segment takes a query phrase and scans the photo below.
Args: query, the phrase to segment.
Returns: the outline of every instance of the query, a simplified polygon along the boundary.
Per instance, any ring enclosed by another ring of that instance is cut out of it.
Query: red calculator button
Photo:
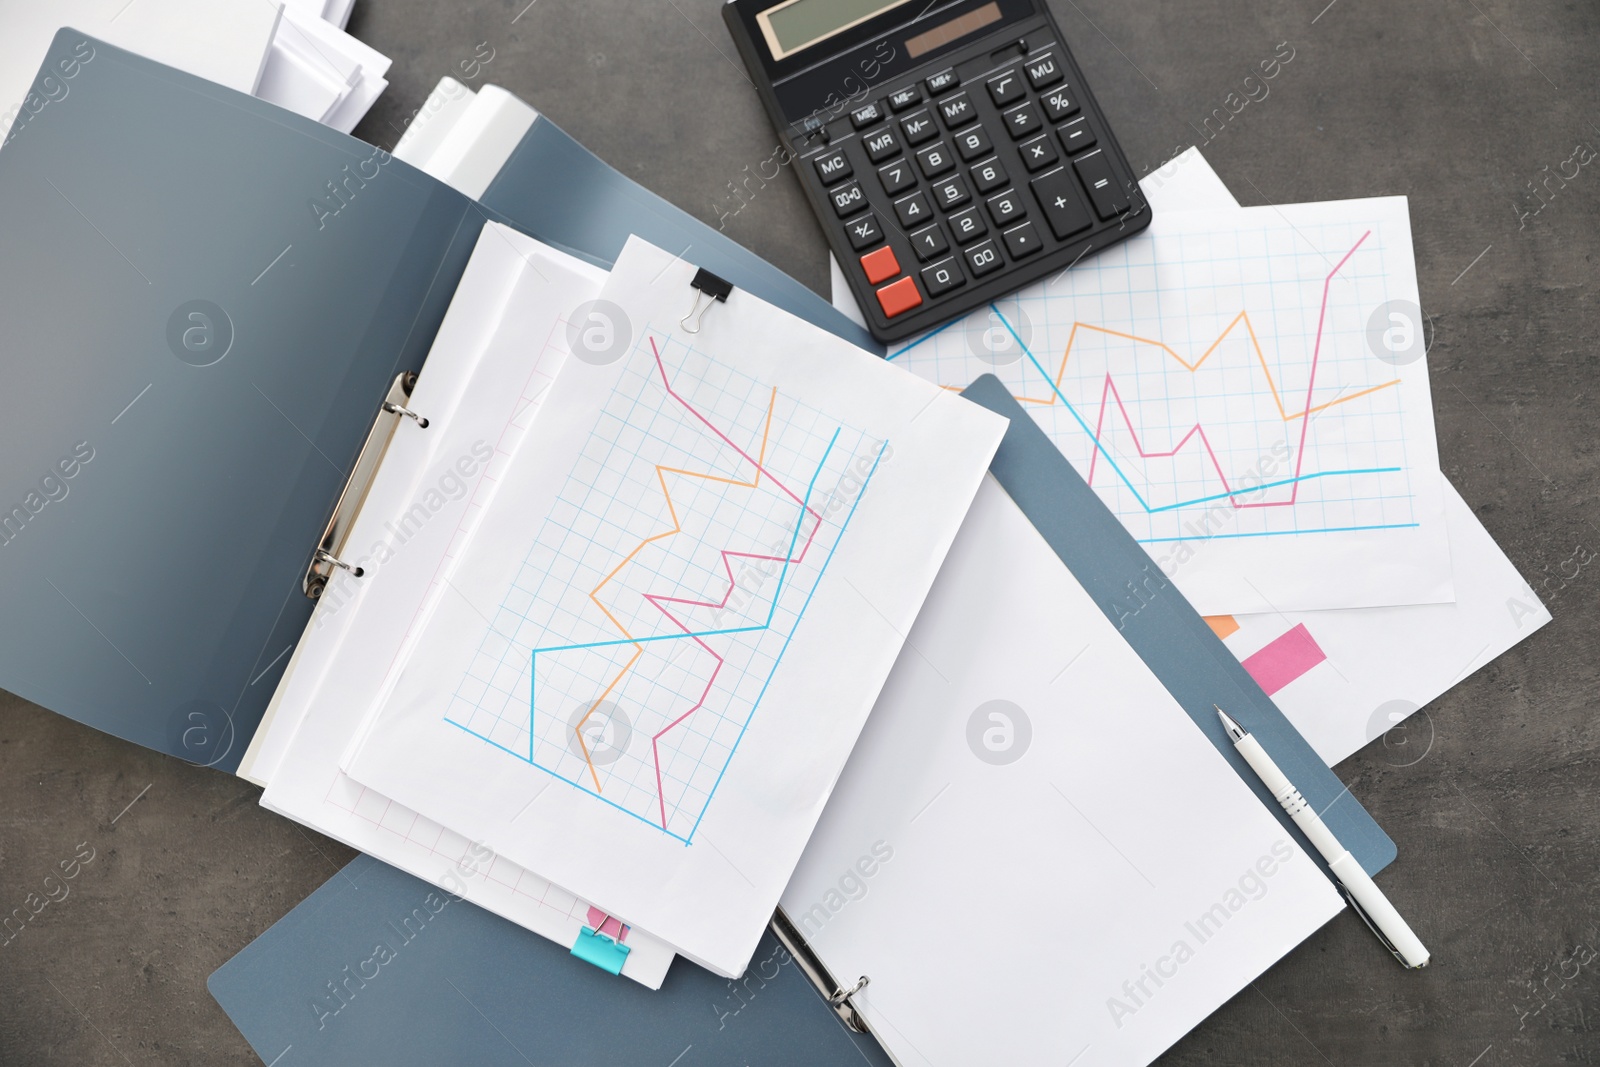
[[[877,290],[876,294],[886,316],[892,318],[921,305],[923,301],[913,278],[908,276]]]
[[[860,257],[860,261],[869,283],[876,284],[899,274],[901,269],[892,248],[887,245]]]

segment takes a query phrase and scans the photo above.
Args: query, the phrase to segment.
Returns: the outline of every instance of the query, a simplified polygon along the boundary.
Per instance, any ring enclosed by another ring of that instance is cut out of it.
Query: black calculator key
[[[965,125],[976,117],[976,110],[968,94],[964,90],[939,101],[937,105],[947,128],[953,130]]]
[[[955,159],[948,146],[942,141],[917,151],[918,161],[923,173],[927,178],[932,179],[953,169],[955,165]]]
[[[1079,117],[1058,128],[1057,134],[1069,155],[1094,147],[1096,140],[1093,131],[1089,128],[1086,117]]]
[[[960,244],[965,244],[986,233],[988,228],[978,208],[974,206],[949,216],[948,224],[956,242]]]
[[[853,169],[842,149],[838,149],[819,157],[815,161],[816,170],[825,185],[831,185],[852,175]]]
[[[992,240],[986,240],[965,249],[965,257],[974,276],[978,278],[1003,266],[1002,256]]]
[[[924,194],[920,191],[894,202],[895,209],[902,226],[907,229],[923,225],[931,218],[932,213]]]
[[[941,209],[947,212],[969,201],[971,198],[964,180],[957,174],[933,184],[932,189],[935,202]]]
[[[926,78],[925,83],[930,94],[936,95],[954,88],[960,84],[960,80],[953,68],[948,68]]]
[[[1048,134],[1041,134],[1017,146],[1028,172],[1037,172],[1053,164],[1060,158],[1052,140]]]
[[[1063,167],[1035,179],[1030,184],[1051,231],[1057,239],[1063,240],[1088,228],[1093,221],[1070,173]]]
[[[949,249],[949,243],[942,226],[936,222],[926,228],[913,232],[908,236],[911,246],[919,259],[925,262],[934,258]]]
[[[885,238],[874,213],[869,213],[844,224],[852,248],[861,251],[879,243]]]
[[[974,186],[979,193],[989,193],[1007,184],[1009,179],[1004,168],[996,158],[978,164],[971,169],[970,173]]]
[[[867,206],[867,199],[858,182],[851,182],[847,185],[831,190],[830,197],[837,215],[843,219],[863,209]]]
[[[1014,219],[1024,216],[1026,211],[1019,193],[1015,190],[1008,190],[987,200],[988,210],[996,225],[1002,226]]]
[[[1003,240],[1012,258],[1019,259],[1038,251],[1043,247],[1043,242],[1032,222],[1028,221],[1001,233]]]
[[[921,270],[921,277],[925,288],[931,297],[937,297],[964,284],[965,280],[956,258],[950,258]]]
[[[883,111],[879,104],[874,102],[857,109],[851,113],[851,121],[854,128],[858,130],[874,124],[884,117]]]
[[[1025,64],[1028,80],[1034,89],[1042,89],[1054,84],[1062,79],[1063,73],[1060,63],[1053,54],[1047,54]]]
[[[1097,151],[1087,156],[1074,161],[1074,167],[1088,191],[1096,212],[1102,219],[1110,219],[1128,210],[1130,203],[1121,186],[1112,171],[1109,161],[1102,151]]]
[[[924,110],[916,112],[901,119],[900,123],[907,143],[914,146],[930,140],[937,135],[938,129],[930,113]]]
[[[1020,139],[1041,128],[1042,122],[1035,107],[1031,101],[1026,101],[1002,113],[1012,139]]]
[[[991,97],[996,105],[1002,107],[1026,96],[1026,87],[1016,69],[1010,69],[988,80],[987,85]]]
[[[909,160],[901,159],[879,168],[878,173],[886,193],[893,195],[915,185],[917,180]]]
[[[917,86],[911,85],[891,93],[888,98],[888,103],[891,109],[897,113],[903,111],[921,101],[923,97],[920,90]]]
[[[1067,87],[1063,86],[1042,95],[1040,99],[1048,122],[1059,122],[1079,110],[1079,106],[1071,95]]]
[[[982,126],[973,126],[954,135],[954,140],[957,150],[964,161],[970,162],[992,151],[992,144]]]
[[[893,128],[885,128],[863,137],[863,143],[869,160],[874,163],[878,163],[899,153],[901,148],[898,138]]]

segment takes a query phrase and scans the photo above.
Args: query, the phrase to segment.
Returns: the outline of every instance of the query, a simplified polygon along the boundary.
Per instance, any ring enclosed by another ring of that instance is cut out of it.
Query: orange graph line
[[[773,387],[756,462],[756,474],[750,481],[660,465],[656,465],[655,471],[673,523],[672,528],[646,537],[613,568],[588,595],[626,640],[634,641],[634,637],[625,625],[616,618],[599,598],[600,591],[648,545],[681,532],[681,521],[677,514],[665,476],[671,474],[726,484],[731,486],[755,489],[759,487],[775,404],[777,389]],[[597,793],[601,792],[601,785],[583,734],[583,728],[597,709],[609,696],[642,655],[643,645],[634,643],[635,652],[622,667],[574,728]]]
[[[1400,378],[1352,393],[1300,411],[1289,412],[1285,410],[1276,384],[1246,310],[1241,310],[1198,359],[1191,363],[1164,342],[1082,322],[1074,322],[1054,382],[1057,389],[1061,386],[1079,329],[1090,331],[1158,347],[1191,373],[1196,372],[1229,335],[1240,322],[1244,323],[1282,421],[1289,422],[1398,384]],[[1058,403],[1058,394],[1054,391],[1047,397],[1015,396],[1019,402],[1050,406]]]

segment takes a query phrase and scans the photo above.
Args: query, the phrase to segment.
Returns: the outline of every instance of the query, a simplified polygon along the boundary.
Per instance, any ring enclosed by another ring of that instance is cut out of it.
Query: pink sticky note
[[[625,942],[628,928],[622,925],[618,919],[610,917],[597,908],[590,906],[587,912],[587,923],[592,928],[596,928],[597,922],[602,924],[597,928],[597,932],[620,943]]]
[[[1243,666],[1269,696],[1274,694],[1325,660],[1326,656],[1303,624],[1299,624],[1243,661]]]

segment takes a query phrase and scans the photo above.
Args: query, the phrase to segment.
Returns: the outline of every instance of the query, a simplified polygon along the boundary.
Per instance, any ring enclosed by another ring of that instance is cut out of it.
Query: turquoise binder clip
[[[600,932],[611,915],[603,915],[596,927],[584,925],[571,949],[571,954],[613,975],[619,975],[631,950],[629,946]],[[619,923],[619,939],[625,928]]]

